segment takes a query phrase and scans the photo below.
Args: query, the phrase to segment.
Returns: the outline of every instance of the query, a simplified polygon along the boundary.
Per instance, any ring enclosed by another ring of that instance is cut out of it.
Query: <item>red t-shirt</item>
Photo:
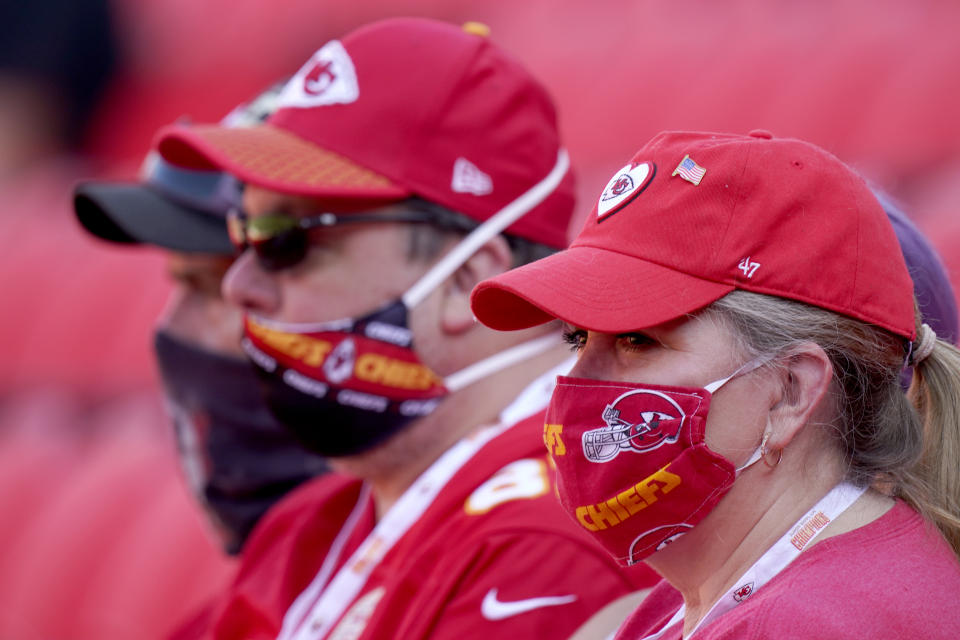
[[[457,471],[426,511],[383,558],[326,638],[376,638],[486,640],[493,638],[565,638],[605,604],[627,593],[653,585],[657,576],[642,565],[625,572],[560,509],[542,441],[543,412],[514,425],[485,445]],[[312,582],[344,522],[353,512],[357,522],[340,555],[341,565],[375,528],[373,499],[360,504],[362,482],[331,473],[301,488],[267,514],[248,542],[238,577],[212,617],[216,621],[201,637],[223,639],[275,639],[291,602]]]
[[[899,502],[886,514],[866,526],[816,543],[741,604],[704,627],[693,636],[697,640],[802,638],[806,640],[848,638],[868,638],[872,640],[900,640],[911,638],[954,640],[960,637],[960,562],[942,537],[905,503]],[[679,593],[662,581],[631,615],[616,635],[616,640],[639,640],[660,630],[683,603]],[[662,636],[662,640],[681,639],[682,623]]]

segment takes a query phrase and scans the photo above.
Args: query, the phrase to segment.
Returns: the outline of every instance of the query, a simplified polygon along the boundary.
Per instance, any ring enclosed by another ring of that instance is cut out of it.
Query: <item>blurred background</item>
[[[583,216],[608,180],[650,136],[666,128],[746,132],[758,128],[815,142],[850,163],[902,205],[942,254],[956,291],[960,278],[960,85],[960,4],[951,0],[737,0],[715,1],[399,0],[1,0],[0,5],[0,354],[0,638],[156,638],[223,584],[231,568],[212,540],[178,473],[173,441],[160,401],[151,352],[151,328],[169,289],[163,256],[151,249],[122,249],[95,241],[81,231],[70,209],[70,191],[79,178],[133,178],[157,128],[180,118],[209,123],[299,66],[327,40],[377,18],[399,15],[429,16],[458,23],[474,20],[489,24],[492,38],[525,63],[552,90],[577,175]]]

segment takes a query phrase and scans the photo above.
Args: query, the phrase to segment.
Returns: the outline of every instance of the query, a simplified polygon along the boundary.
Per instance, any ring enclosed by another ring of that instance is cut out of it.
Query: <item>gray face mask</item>
[[[220,536],[225,552],[232,554],[238,553],[253,527],[266,510],[292,489],[327,470],[325,459],[303,449],[288,430],[278,424],[261,400],[259,381],[250,364],[244,359],[227,357],[195,347],[160,329],[155,335],[155,352],[175,430],[180,459],[189,484]]]

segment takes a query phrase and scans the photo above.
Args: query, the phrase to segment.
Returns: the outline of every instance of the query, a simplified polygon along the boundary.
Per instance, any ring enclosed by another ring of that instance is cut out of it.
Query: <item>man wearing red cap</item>
[[[243,206],[228,218],[233,241],[245,250],[224,279],[225,296],[246,310],[243,347],[261,375],[265,397],[276,416],[310,449],[329,458],[338,472],[304,487],[272,511],[250,539],[238,577],[212,616],[212,627],[180,636],[284,639],[566,637],[603,605],[651,583],[647,570],[623,572],[559,510],[540,434],[543,414],[556,375],[570,365],[553,326],[502,335],[477,325],[469,309],[469,292],[479,281],[563,247],[573,204],[573,182],[566,153],[560,146],[553,104],[543,89],[519,64],[490,43],[478,26],[461,29],[425,19],[393,19],[370,25],[323,46],[286,85],[275,114],[259,128],[177,127],[161,132],[157,148],[168,161],[188,168],[225,170],[246,182]]]

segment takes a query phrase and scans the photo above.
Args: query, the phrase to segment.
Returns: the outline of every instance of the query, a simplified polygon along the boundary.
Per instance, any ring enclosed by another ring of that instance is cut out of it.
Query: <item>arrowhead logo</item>
[[[601,221],[623,208],[646,188],[656,173],[656,166],[651,162],[643,162],[638,164],[628,164],[616,173],[607,184],[598,201],[597,208],[597,222]]]
[[[339,41],[333,39],[316,52],[307,62],[288,82],[280,95],[278,102],[278,108],[291,107],[307,108],[326,105],[352,103],[359,98],[359,90],[355,68],[347,51]]]
[[[491,177],[465,158],[460,157],[455,160],[452,177],[451,188],[454,192],[461,193],[470,193],[474,195],[481,196],[490,194],[493,190],[493,183]]]

